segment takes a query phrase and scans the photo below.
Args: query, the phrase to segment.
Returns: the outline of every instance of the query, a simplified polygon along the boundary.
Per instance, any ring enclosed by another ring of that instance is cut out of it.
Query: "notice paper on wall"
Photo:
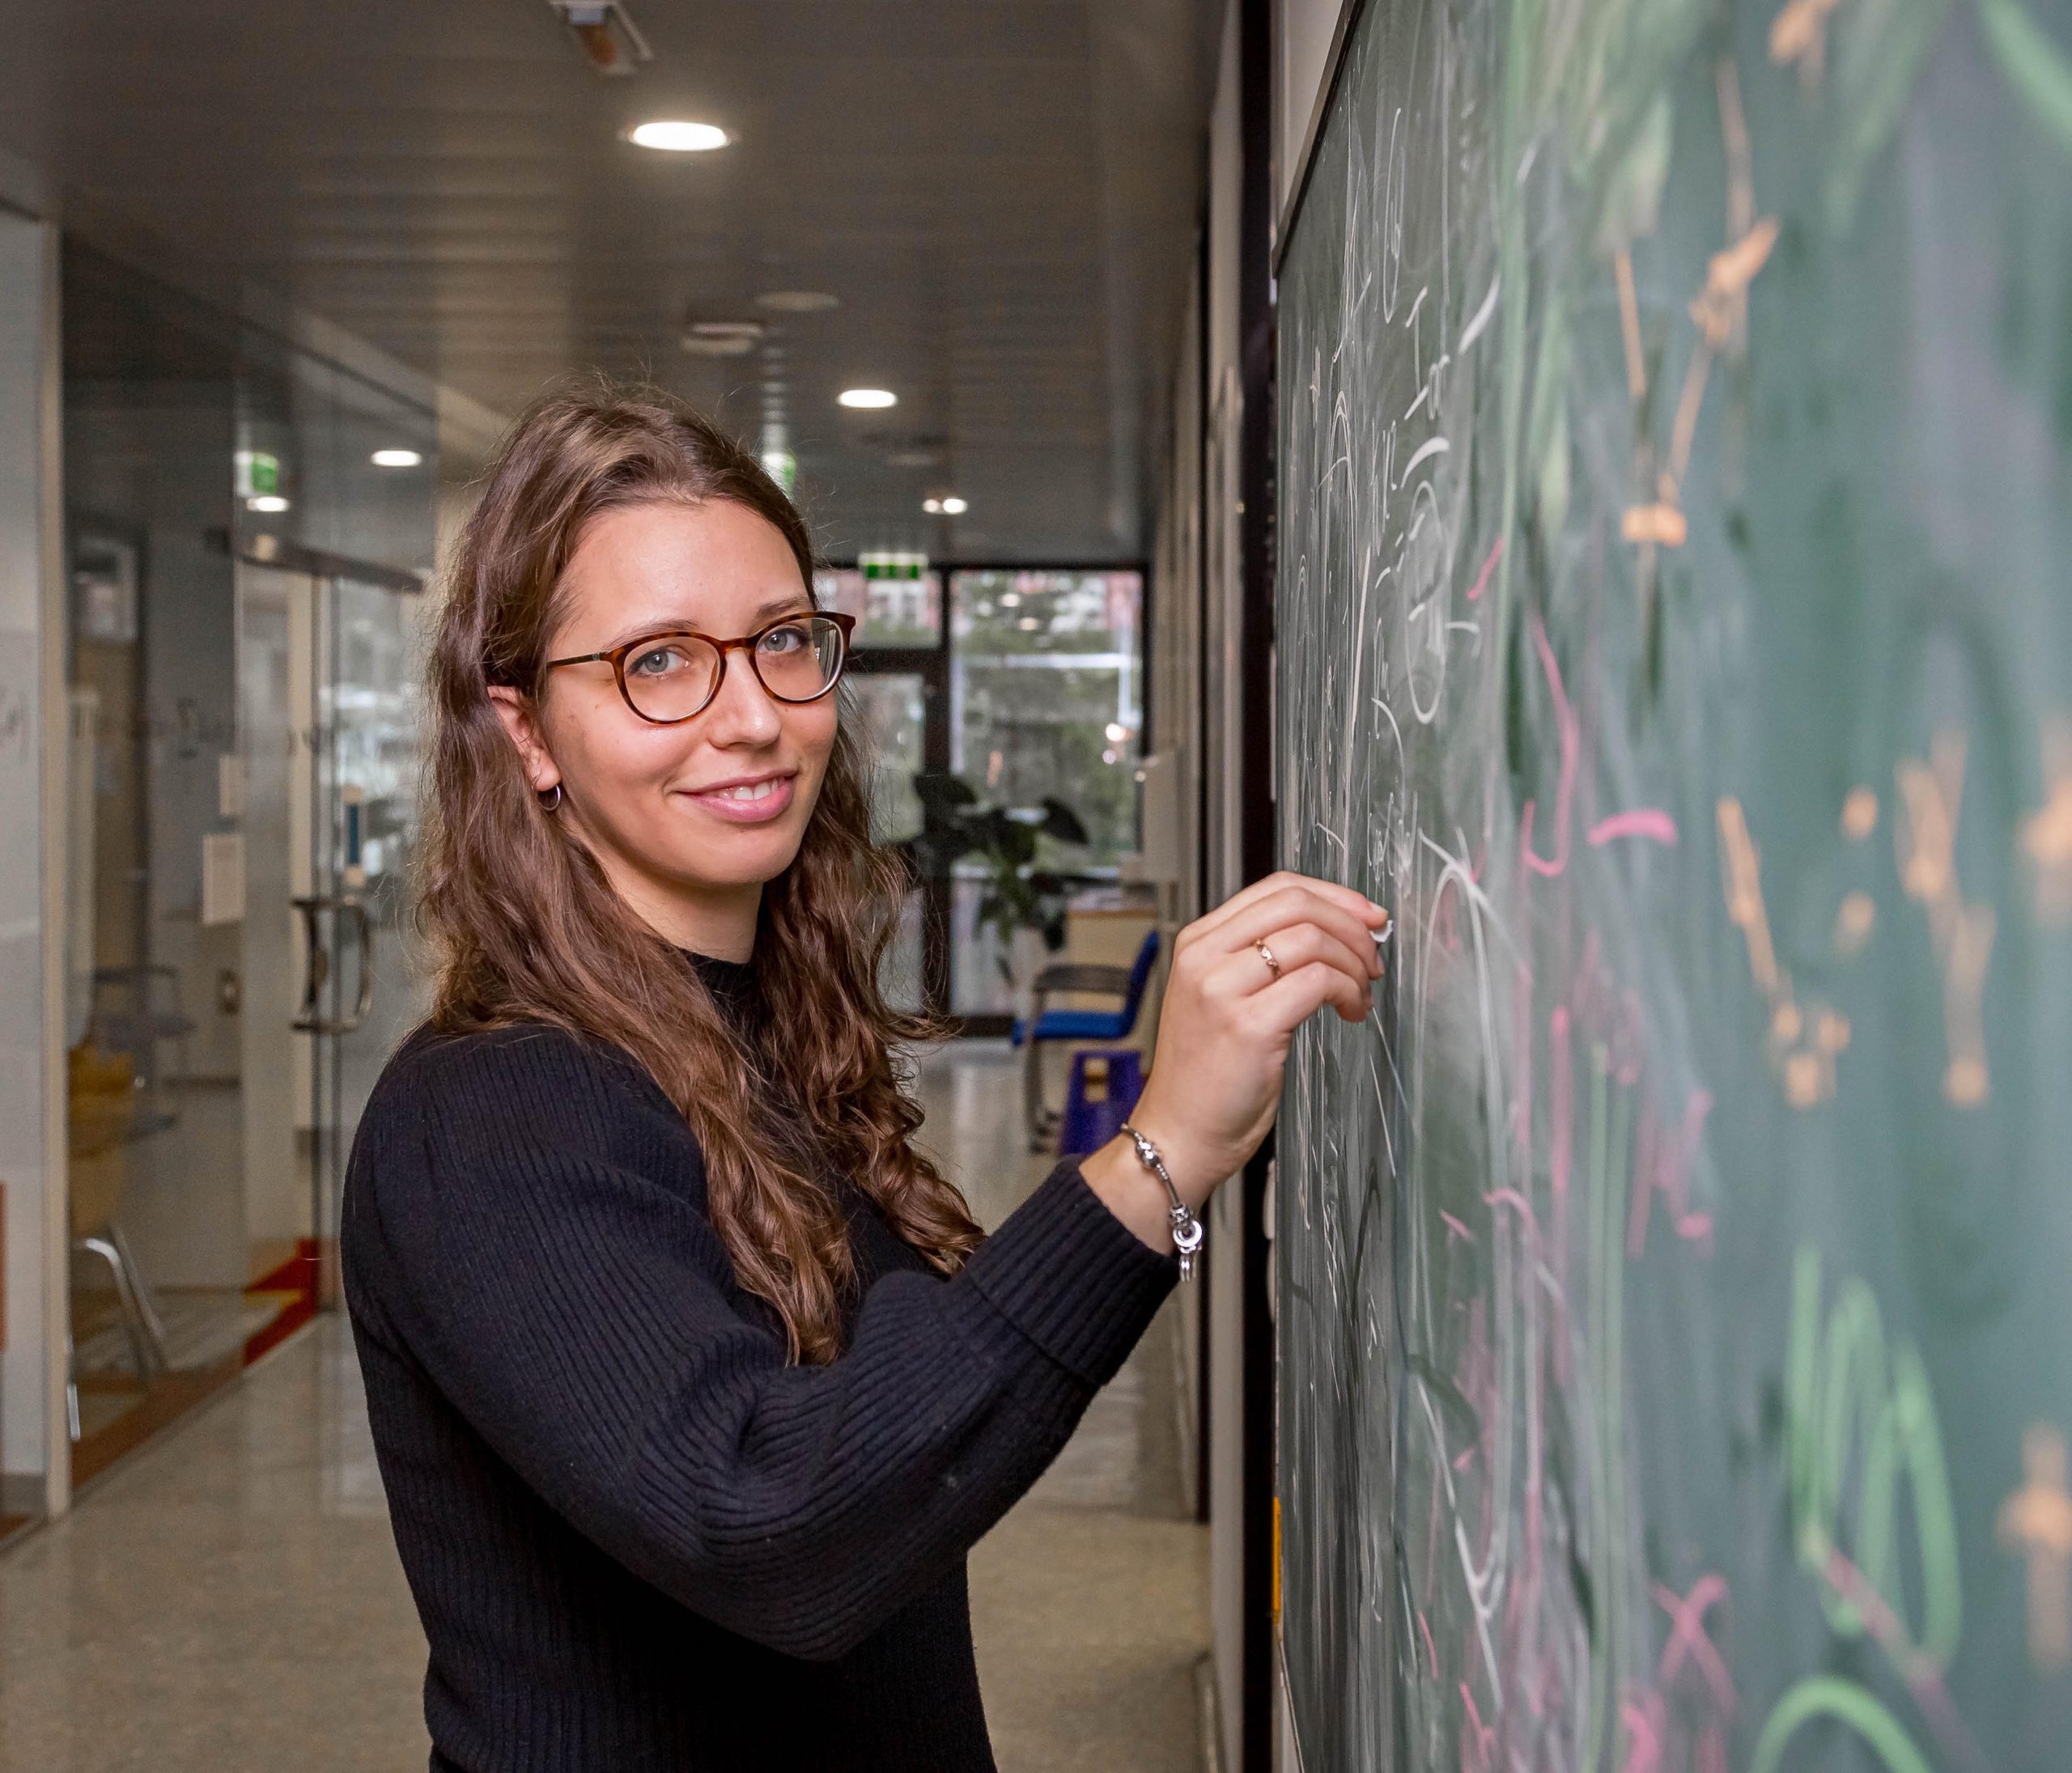
[[[201,923],[206,927],[240,923],[244,915],[246,889],[244,840],[242,833],[209,833],[203,837]]]

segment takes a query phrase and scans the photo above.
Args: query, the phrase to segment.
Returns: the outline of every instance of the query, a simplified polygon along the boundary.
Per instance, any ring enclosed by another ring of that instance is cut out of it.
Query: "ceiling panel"
[[[556,373],[588,367],[651,377],[711,407],[746,435],[771,414],[788,425],[805,495],[830,549],[918,545],[940,558],[1094,561],[1140,554],[1155,438],[1194,237],[1214,0],[631,0],[656,59],[631,79],[596,77],[543,0],[0,0],[0,142],[60,189],[78,226],[119,217],[127,251],[199,288],[232,289],[254,280],[495,410],[512,413]],[[686,356],[677,343],[686,320],[760,317],[754,296],[779,288],[823,289],[841,298],[833,312],[779,318],[756,357],[717,361]],[[673,114],[717,121],[737,140],[713,156],[655,156],[620,139],[634,121]],[[901,393],[892,414],[843,414],[834,394],[861,380]],[[953,490],[971,501],[964,519],[924,518],[922,498]]]

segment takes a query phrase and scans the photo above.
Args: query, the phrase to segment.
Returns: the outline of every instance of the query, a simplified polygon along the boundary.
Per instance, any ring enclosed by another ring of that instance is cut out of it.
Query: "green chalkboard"
[[[1276,809],[1284,863],[1357,884],[1396,910],[1390,973],[1363,1027],[1320,1017],[1297,1038],[1280,1131],[1275,1207],[1283,1654],[1303,1767],[1408,1773],[2012,1773],[2072,1769],[2072,0],[1371,0],[1353,23],[1279,269]]]

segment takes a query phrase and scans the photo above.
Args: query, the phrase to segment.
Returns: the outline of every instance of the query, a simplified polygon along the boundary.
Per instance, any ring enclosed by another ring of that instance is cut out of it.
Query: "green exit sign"
[[[859,554],[858,567],[865,580],[920,580],[927,575],[928,558],[924,554],[906,551],[885,551]]]
[[[235,455],[236,496],[244,498],[278,495],[281,490],[282,476],[280,458],[270,452],[260,451],[239,451]]]

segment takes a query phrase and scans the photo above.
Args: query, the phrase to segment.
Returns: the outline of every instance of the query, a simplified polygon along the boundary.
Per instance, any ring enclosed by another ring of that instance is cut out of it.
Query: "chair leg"
[[[130,1283],[131,1292],[146,1331],[153,1344],[161,1368],[169,1368],[166,1331],[151,1289],[119,1222],[110,1220],[105,1232],[117,1252]]]
[[[162,1333],[154,1338],[152,1320],[146,1317],[136,1292],[134,1276],[114,1242],[104,1236],[88,1236],[77,1240],[74,1247],[100,1258],[110,1269],[138,1378],[147,1385],[155,1373],[168,1368]]]
[[[83,1434],[74,1339],[68,1329],[66,1338],[66,1402],[69,1437],[74,1445],[81,1440]]]
[[[1043,1117],[1041,1044],[1032,1034],[1026,1040],[1024,1067],[1024,1098],[1025,1121],[1031,1152],[1042,1152],[1047,1147]]]

